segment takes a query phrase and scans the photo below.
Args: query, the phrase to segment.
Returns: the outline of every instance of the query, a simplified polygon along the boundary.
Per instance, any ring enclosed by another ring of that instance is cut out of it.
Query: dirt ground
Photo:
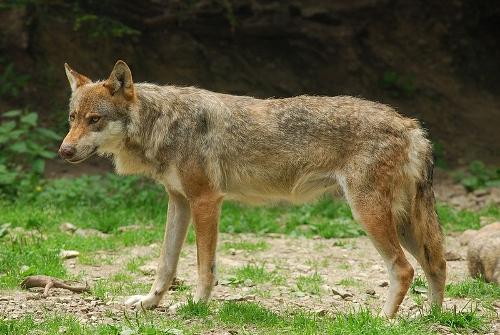
[[[225,250],[218,253],[219,273],[219,285],[214,288],[213,299],[220,300],[250,300],[259,302],[274,310],[301,308],[322,313],[348,310],[362,307],[381,308],[388,290],[387,282],[388,278],[383,262],[372,245],[366,237],[339,241],[338,239],[317,239],[295,238],[277,235],[263,237],[244,234],[233,235],[222,234],[221,243],[238,240],[251,241],[265,241],[270,248],[264,251]],[[48,298],[41,298],[41,290],[33,289],[33,291],[19,291],[3,292],[0,296],[0,312],[12,318],[17,318],[29,313],[42,317],[46,312],[69,313],[75,315],[83,321],[94,323],[111,322],[122,318],[124,308],[122,303],[126,297],[116,296],[107,302],[88,296],[83,296],[64,290],[52,289]],[[159,246],[155,244],[148,246],[131,248],[117,254],[107,254],[113,257],[113,263],[99,266],[80,265],[76,259],[66,261],[69,270],[76,275],[84,271],[86,280],[90,283],[123,271],[128,261],[138,257],[152,257],[142,268],[145,273],[134,274],[137,281],[151,284],[153,280],[153,270],[156,265],[156,256],[159,252]],[[275,271],[287,279],[281,286],[270,283],[229,285],[227,278],[231,278],[231,268],[249,264],[264,264],[267,271]],[[458,282],[468,277],[464,248],[460,247],[457,237],[447,236],[447,249],[455,252],[460,256],[460,260],[448,262],[448,282]],[[190,286],[195,287],[196,260],[195,245],[186,245],[182,254],[177,275]],[[304,293],[297,290],[296,280],[300,276],[312,275],[317,272],[323,280],[320,295]],[[185,295],[173,293],[166,296],[157,313],[175,313],[169,306],[186,299]],[[400,310],[401,315],[418,315],[420,309],[409,294],[405,299]],[[466,299],[445,298],[445,306],[452,308],[455,304],[458,310],[468,308]],[[409,257],[416,270],[416,275],[424,275],[413,259]],[[344,279],[349,279],[355,286],[343,286],[339,284]],[[344,298],[336,294],[332,290],[352,295]],[[493,327],[498,332],[500,328],[500,322]],[[500,306],[496,305],[496,313],[500,315]]]

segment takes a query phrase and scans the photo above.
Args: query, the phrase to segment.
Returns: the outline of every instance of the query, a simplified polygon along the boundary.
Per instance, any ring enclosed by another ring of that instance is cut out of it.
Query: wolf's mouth
[[[95,154],[97,151],[98,147],[97,146],[85,157],[77,160],[73,160],[67,159],[66,161],[72,164],[76,164],[80,163],[84,161]]]

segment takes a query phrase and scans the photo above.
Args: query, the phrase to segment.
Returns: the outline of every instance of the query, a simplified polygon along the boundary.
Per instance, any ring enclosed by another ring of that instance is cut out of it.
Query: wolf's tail
[[[423,269],[430,285],[432,302],[439,305],[442,303],[444,287],[446,276],[446,263],[444,257],[442,228],[439,223],[435,207],[435,199],[433,189],[433,167],[432,148],[430,142],[426,139],[424,131],[418,125],[410,131],[409,142],[409,162],[406,170],[406,177],[407,183],[404,190],[405,196],[403,215],[399,215],[396,221],[400,243],[415,257]]]

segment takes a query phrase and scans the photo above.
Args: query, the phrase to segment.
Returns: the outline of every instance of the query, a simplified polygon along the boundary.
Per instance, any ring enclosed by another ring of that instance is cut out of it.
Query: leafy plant
[[[399,74],[393,71],[385,71],[380,81],[380,85],[386,90],[390,91],[391,95],[396,97],[403,96],[409,97],[413,96],[416,90],[415,83],[415,78],[412,76]]]
[[[488,168],[483,162],[475,160],[471,162],[465,172],[458,172],[453,175],[456,181],[461,183],[468,191],[472,191],[480,188],[496,186],[500,186],[500,168]]]
[[[16,193],[17,188],[26,184],[30,184],[37,180],[43,174],[45,167],[45,159],[53,158],[56,154],[48,149],[49,145],[60,138],[57,134],[50,130],[42,127],[37,127],[38,119],[38,115],[33,112],[27,112],[19,110],[13,110],[2,114],[3,119],[0,125],[0,191],[7,193]]]
[[[18,97],[26,83],[29,81],[30,77],[27,75],[20,74],[16,72],[12,63],[8,63],[4,68],[2,73],[0,73],[0,97],[6,96],[15,98]]]
[[[86,31],[90,38],[113,37],[119,38],[126,36],[139,36],[141,32],[128,26],[119,21],[106,17],[98,16],[94,14],[81,14],[76,17],[73,27],[75,31]]]

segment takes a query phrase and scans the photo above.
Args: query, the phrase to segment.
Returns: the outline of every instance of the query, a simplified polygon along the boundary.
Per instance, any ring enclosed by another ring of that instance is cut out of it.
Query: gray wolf
[[[390,276],[390,290],[382,312],[389,317],[395,315],[411,283],[414,272],[403,251],[402,246],[418,259],[430,284],[430,298],[433,304],[441,306],[446,275],[442,232],[436,215],[432,185],[432,153],[431,146],[418,122],[402,116],[386,105],[348,96],[329,97],[303,96],[280,99],[265,99],[216,93],[192,87],[161,86],[147,83],[134,83],[130,69],[123,61],[118,61],[107,80],[94,82],[64,64],[72,92],[69,105],[70,129],[59,150],[61,156],[69,162],[78,163],[97,153],[111,158],[119,174],[140,174],[148,176],[164,185],[169,195],[167,225],[155,281],[148,295],[131,297],[126,304],[137,307],[152,308],[158,305],[175,275],[180,252],[190,221],[195,227],[198,265],[198,278],[195,300],[208,300],[216,279],[216,249],[220,211],[223,198],[256,204],[285,201],[298,203],[312,200],[337,188],[341,189],[356,219],[361,223],[385,262]]]

